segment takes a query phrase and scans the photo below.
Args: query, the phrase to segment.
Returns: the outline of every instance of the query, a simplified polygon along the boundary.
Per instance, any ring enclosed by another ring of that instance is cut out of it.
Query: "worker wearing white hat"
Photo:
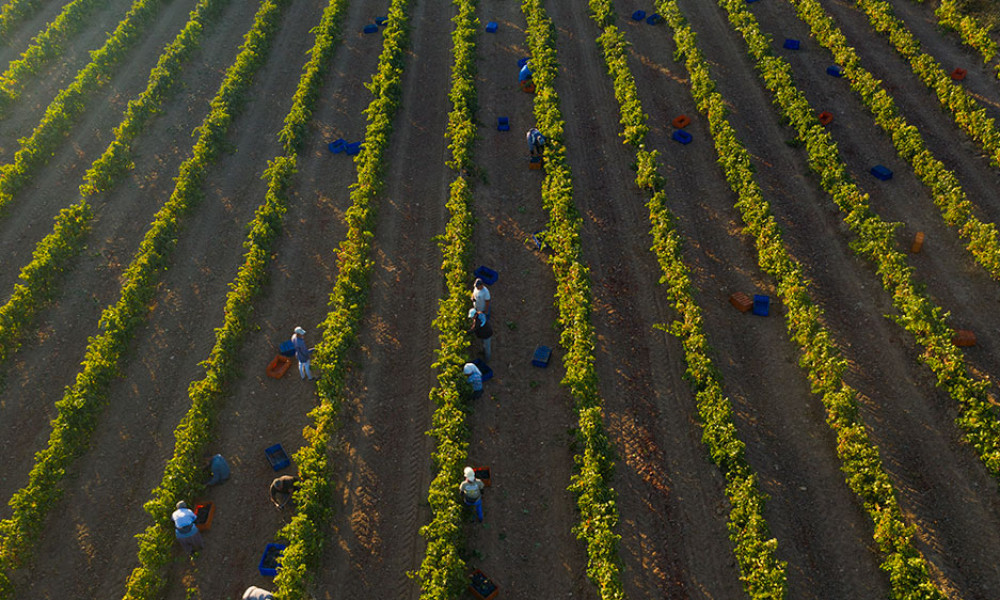
[[[477,399],[483,395],[483,388],[482,373],[478,367],[473,363],[469,362],[464,365],[463,372],[467,377],[468,382],[472,388],[472,398]]]
[[[486,314],[479,312],[474,308],[469,308],[468,317],[473,321],[470,330],[477,338],[482,340],[484,357],[488,363],[491,359],[491,341],[493,334],[492,326],[489,322]]]
[[[459,487],[464,504],[474,508],[479,522],[483,523],[482,492],[485,486],[483,482],[476,478],[474,469],[471,467],[465,467],[464,472],[465,477]]]
[[[310,367],[311,354],[313,350],[307,347],[304,338],[306,331],[301,327],[296,327],[291,338],[295,350],[295,354],[299,364],[300,377],[304,380],[314,381],[314,379],[311,374]]]

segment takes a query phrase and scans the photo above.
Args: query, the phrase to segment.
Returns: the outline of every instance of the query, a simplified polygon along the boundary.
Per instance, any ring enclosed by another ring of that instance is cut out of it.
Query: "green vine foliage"
[[[523,0],[522,7],[528,26],[527,34],[536,93],[534,97],[534,114],[538,128],[547,138],[545,172],[542,194],[543,207],[549,212],[546,241],[552,246],[553,253],[549,260],[556,282],[556,301],[566,373],[562,381],[573,397],[579,425],[577,435],[580,450],[574,457],[577,469],[569,487],[576,497],[581,520],[573,530],[586,545],[588,559],[587,574],[603,600],[616,600],[624,597],[621,579],[621,564],[618,552],[620,536],[616,531],[619,519],[616,492],[609,484],[614,465],[613,450],[603,428],[602,407],[594,365],[594,332],[590,317],[592,300],[588,268],[582,262],[580,238],[581,219],[573,201],[573,184],[564,144],[564,123],[554,85],[558,69],[555,45],[555,27],[544,10],[542,0]]]
[[[814,38],[832,52],[837,63],[843,67],[844,74],[854,91],[871,112],[876,122],[889,136],[900,157],[910,163],[916,175],[929,190],[945,222],[958,230],[959,235],[965,239],[970,254],[995,280],[1000,280],[1000,242],[995,224],[983,222],[976,217],[974,207],[961,187],[955,174],[930,152],[916,127],[908,123],[891,96],[871,73],[863,68],[855,50],[846,44],[846,39],[833,20],[816,0],[791,0],[801,20],[810,26]]]
[[[16,351],[40,310],[58,293],[61,274],[65,272],[70,261],[77,256],[86,242],[94,210],[87,199],[98,192],[108,190],[133,166],[128,159],[132,142],[161,105],[184,64],[183,60],[198,47],[204,25],[230,0],[201,0],[192,11],[187,25],[161,55],[157,65],[151,72],[146,90],[128,104],[124,119],[114,131],[115,137],[105,152],[87,172],[80,188],[81,198],[77,203],[63,210],[56,216],[53,231],[37,244],[30,263],[23,267],[19,275],[20,280],[8,301],[0,307],[0,363]]]
[[[455,494],[454,482],[459,479],[468,456],[468,431],[465,420],[467,410],[464,395],[467,385],[461,369],[470,348],[464,309],[468,299],[468,273],[471,260],[474,220],[471,209],[473,198],[471,185],[463,174],[474,169],[472,153],[476,136],[476,39],[479,21],[475,14],[477,3],[473,0],[453,0],[458,11],[454,18],[452,82],[450,97],[452,104],[447,133],[452,157],[448,164],[457,174],[451,185],[447,207],[451,216],[439,241],[447,293],[439,302],[438,315],[434,323],[439,332],[439,347],[433,368],[437,370],[437,384],[429,394],[436,407],[429,434],[438,442],[433,457],[435,473],[427,496],[433,519],[419,530],[427,544],[421,567],[410,575],[420,580],[422,600],[449,600],[460,597],[467,584],[467,566],[462,557],[464,542],[462,527],[463,508]]]
[[[284,600],[304,600],[310,597],[306,588],[311,570],[315,569],[326,540],[324,525],[329,521],[333,492],[332,474],[328,456],[329,442],[337,423],[346,373],[345,356],[356,340],[367,298],[373,262],[370,258],[377,197],[384,185],[384,156],[392,131],[392,124],[401,96],[401,80],[409,38],[409,0],[392,0],[377,69],[367,87],[374,97],[364,112],[368,120],[363,150],[355,159],[358,176],[356,183],[351,186],[351,207],[346,211],[347,235],[338,248],[338,274],[328,302],[329,313],[320,326],[322,337],[314,355],[316,364],[324,373],[317,386],[320,404],[308,415],[313,424],[305,429],[305,443],[294,455],[302,480],[295,497],[298,510],[290,522],[276,536],[289,542],[282,556],[282,567],[275,579],[276,594]]]
[[[788,312],[789,333],[802,349],[800,364],[807,371],[815,393],[821,393],[830,424],[837,436],[837,452],[848,482],[874,523],[874,538],[883,558],[881,568],[888,573],[892,598],[942,599],[946,597],[931,581],[926,561],[913,545],[914,528],[906,524],[898,505],[894,488],[859,416],[857,393],[842,380],[848,367],[821,321],[822,311],[812,303],[802,268],[784,249],[779,229],[747,167],[748,155],[732,133],[722,136],[715,132],[730,129],[721,97],[714,93],[696,95],[700,110],[709,115],[714,138],[727,140],[716,151],[734,190],[739,194],[738,204],[748,231],[757,238],[761,266],[778,280],[778,292]],[[919,300],[903,255],[895,250],[894,235],[896,224],[883,222],[868,208],[867,197],[855,187],[828,133],[816,119],[815,113],[791,79],[790,66],[771,52],[769,38],[762,33],[753,15],[738,0],[717,0],[726,11],[733,27],[744,37],[751,58],[757,62],[758,71],[775,102],[795,130],[809,153],[809,166],[818,174],[821,184],[844,213],[844,219],[858,237],[851,248],[874,261],[887,289],[893,290],[897,307],[914,317],[921,313],[923,323],[940,323],[940,312],[921,302],[917,311],[907,312],[906,302]],[[702,58],[698,70],[688,67],[693,79],[709,76]],[[939,342],[948,341],[938,324],[933,326]],[[682,22],[678,13],[670,14],[667,22]],[[695,49],[686,51],[686,61],[690,66]],[[907,299],[900,303],[899,294]]]
[[[988,63],[997,55],[997,44],[990,36],[990,28],[979,24],[975,18],[970,15],[963,14],[958,2],[954,0],[941,0],[938,6],[934,11],[939,20],[939,24],[946,28],[958,32],[965,43],[979,52],[982,57],[984,63]]]
[[[23,51],[19,58],[11,62],[8,67],[0,76],[0,112],[18,97],[27,80],[64,52],[64,44],[83,29],[91,15],[102,3],[97,0],[74,0],[66,5],[60,13],[42,32],[35,36],[27,49]],[[10,32],[11,25],[30,11],[35,10],[40,2],[24,2],[16,0],[4,5],[0,12],[0,36],[6,37]]]
[[[29,474],[29,484],[14,494],[11,502],[12,515],[0,522],[0,597],[9,598],[14,594],[8,573],[22,564],[29,554],[50,510],[61,495],[59,485],[72,461],[86,450],[104,403],[108,385],[119,373],[119,364],[123,359],[135,330],[145,321],[149,303],[153,300],[159,273],[169,265],[169,257],[177,242],[182,219],[201,198],[201,184],[208,168],[225,144],[225,135],[232,116],[237,113],[255,72],[266,59],[272,37],[287,0],[267,0],[263,4],[234,64],[228,70],[209,114],[199,129],[200,135],[191,158],[183,162],[171,197],[156,215],[131,263],[123,275],[123,284],[119,301],[104,310],[99,323],[102,333],[90,339],[81,370],[61,400],[56,403],[57,415],[52,422],[53,429],[47,447],[36,455],[36,463]]]
[[[737,436],[731,403],[722,392],[721,376],[712,364],[711,353],[703,327],[702,313],[695,299],[689,270],[683,261],[681,238],[675,227],[675,218],[668,209],[657,152],[646,151],[645,145],[648,129],[635,81],[628,64],[628,44],[623,34],[614,24],[614,14],[610,0],[589,0],[593,18],[603,29],[597,41],[603,52],[620,108],[621,136],[636,149],[636,184],[648,193],[654,252],[663,270],[662,281],[672,305],[679,315],[676,321],[664,329],[678,337],[683,344],[687,366],[686,375],[693,385],[702,422],[703,440],[713,460],[727,478],[727,494],[731,507],[729,529],[745,588],[751,598],[783,599],[787,591],[787,564],[776,557],[777,541],[772,538],[763,513],[765,497],[745,456],[745,445]]]
[[[11,0],[0,7],[0,39],[7,41],[12,33],[22,21],[37,13],[43,4],[42,0]]]
[[[257,210],[245,243],[245,259],[227,295],[224,325],[216,330],[216,341],[208,359],[203,363],[207,376],[188,387],[192,407],[175,431],[175,452],[167,465],[161,484],[152,492],[153,498],[144,506],[154,521],[139,537],[139,567],[135,568],[127,583],[125,598],[129,600],[151,600],[163,595],[162,569],[169,563],[174,542],[172,532],[167,525],[175,502],[200,488],[200,459],[212,433],[216,407],[223,395],[224,386],[236,374],[236,355],[251,324],[252,304],[265,282],[273,243],[280,233],[283,217],[287,209],[287,187],[295,172],[298,151],[306,130],[302,125],[308,121],[317,97],[316,91],[321,83],[337,40],[346,0],[331,0],[315,30],[316,40],[301,77],[282,131],[278,137],[286,142],[286,155],[276,157],[265,171],[264,178],[268,184],[264,202]],[[295,564],[286,558],[284,564],[294,570]]]
[[[857,253],[869,259],[876,268],[899,313],[893,319],[912,334],[923,349],[921,360],[936,374],[938,386],[946,390],[959,405],[961,412],[957,421],[965,433],[965,438],[976,450],[990,474],[1000,481],[1000,414],[988,394],[989,382],[970,374],[960,350],[951,343],[952,332],[946,321],[947,315],[913,279],[913,274],[904,254],[896,249],[893,232],[900,224],[884,222],[870,210],[866,198],[850,180],[833,142],[813,121],[815,117],[808,113],[808,105],[794,87],[787,64],[780,63],[785,75],[774,77],[764,70],[765,83],[772,89],[787,118],[791,121],[810,150],[812,168],[820,175],[822,183],[846,216],[845,220],[860,237],[851,245]],[[957,186],[947,190],[951,204],[942,208],[946,222],[962,224],[961,234],[969,239],[970,250],[975,255],[997,253],[993,224],[976,227]],[[874,0],[864,1],[873,23],[889,33],[899,49],[910,48],[909,56],[920,58],[919,46],[885,4]],[[751,45],[752,51],[763,60],[768,51],[764,42],[758,41]],[[912,127],[901,127],[898,138],[915,135]],[[932,164],[927,154],[923,152],[921,164]],[[959,97],[968,98],[964,90]]]
[[[136,0],[129,12],[112,33],[101,48],[91,53],[91,61],[79,71],[73,82],[61,91],[47,107],[41,120],[29,137],[19,140],[19,148],[15,153],[13,162],[0,167],[0,215],[4,212],[17,193],[32,180],[38,169],[48,161],[62,143],[66,134],[86,109],[86,101],[90,94],[107,83],[119,64],[129,53],[133,45],[143,38],[148,25],[154,22],[159,10],[167,0]],[[0,94],[0,113],[3,109],[5,100],[12,101],[14,96]]]

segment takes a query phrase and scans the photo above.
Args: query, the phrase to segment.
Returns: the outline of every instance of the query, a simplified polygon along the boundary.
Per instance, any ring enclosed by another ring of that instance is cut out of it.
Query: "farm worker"
[[[271,484],[269,490],[270,498],[277,508],[283,509],[287,503],[291,500],[292,494],[297,488],[298,477],[286,475],[274,479]]]
[[[291,340],[294,346],[296,358],[298,360],[300,375],[303,380],[308,379],[310,382],[314,380],[311,374],[310,367],[310,359],[313,349],[307,348],[304,338],[306,331],[301,327],[296,327]]]
[[[540,156],[543,154],[544,146],[546,139],[537,128],[532,128],[527,132],[526,137],[530,155],[533,156]]]
[[[242,600],[274,600],[274,597],[272,593],[256,586],[251,586],[243,593]]]
[[[519,72],[519,82],[530,81],[532,78],[532,71],[527,63],[522,66]]]
[[[478,522],[483,523],[482,494],[484,487],[484,483],[476,478],[474,469],[470,467],[465,467],[464,472],[465,478],[461,483],[459,488],[463,501],[466,506],[474,507]]]
[[[488,363],[491,359],[491,339],[493,335],[492,327],[484,313],[477,312],[475,308],[470,308],[468,316],[472,321],[472,325],[470,329],[477,338],[482,340],[483,346],[484,358]]]
[[[490,312],[491,293],[488,288],[484,283],[482,279],[477,278],[474,283],[474,288],[471,295],[475,309],[479,313],[483,313],[489,318]]]
[[[229,479],[230,475],[230,469],[222,454],[216,454],[209,460],[208,469],[211,473],[211,477],[205,485],[210,486],[220,484]]]
[[[203,549],[203,541],[196,525],[196,515],[188,506],[185,501],[179,501],[176,505],[176,509],[171,515],[175,528],[175,536],[185,550],[190,554]]]
[[[482,396],[483,390],[482,373],[476,365],[470,362],[465,364],[463,368],[463,372],[467,377],[467,381],[473,388],[472,398],[477,399]]]

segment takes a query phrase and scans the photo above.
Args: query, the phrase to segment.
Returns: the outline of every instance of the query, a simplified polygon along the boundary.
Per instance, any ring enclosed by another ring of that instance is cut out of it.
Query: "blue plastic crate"
[[[636,21],[643,21],[646,17],[646,12],[642,10],[637,10],[631,14],[631,18]]]
[[[880,180],[886,181],[892,178],[893,174],[891,170],[886,167],[882,165],[877,165],[870,170],[871,174]]]
[[[646,18],[646,23],[650,25],[658,25],[662,21],[662,17],[657,13],[653,13]]]
[[[280,443],[265,449],[266,456],[274,471],[279,471],[290,466],[291,462],[289,456],[284,450]]]
[[[473,364],[480,370],[483,382],[487,381],[493,377],[493,371],[483,359],[478,358],[473,361]]]
[[[754,295],[752,313],[759,316],[768,316],[770,299],[768,295]]]
[[[783,46],[785,49],[796,50],[800,49],[800,41],[796,39],[786,38],[784,41]]]
[[[354,143],[350,143],[345,146],[345,150],[346,154],[351,156],[358,155],[363,147],[363,142],[355,142]]]
[[[497,124],[497,131],[509,131],[510,128],[509,119],[508,117],[498,117]]]
[[[340,138],[328,144],[328,148],[330,152],[336,154],[344,151],[346,147],[346,141],[342,138]]]
[[[693,138],[691,134],[686,131],[682,129],[677,129],[672,133],[671,138],[676,141],[680,143],[685,145],[690,143]]]
[[[262,576],[269,577],[275,577],[280,567],[280,560],[281,554],[286,547],[285,544],[270,543],[266,545],[258,566],[259,571]],[[277,552],[275,567],[265,566],[269,554],[273,552]]]
[[[369,24],[364,26],[363,31],[365,34],[369,34],[376,33],[378,30],[378,26],[375,24]]]
[[[475,277],[483,280],[486,285],[493,285],[498,279],[498,272],[485,266],[480,266],[475,269],[473,273]]]
[[[493,21],[489,21],[485,29],[486,32],[490,33],[494,33],[497,31],[498,27],[498,23]]]
[[[380,16],[382,17],[377,17],[374,22],[378,26],[383,26],[387,25],[388,21],[388,17],[386,16]]]
[[[843,73],[841,67],[837,65],[832,65],[827,67],[826,72],[830,75],[836,77],[842,77]]]
[[[551,356],[551,350],[548,346],[540,345],[535,349],[531,364],[534,366],[545,368],[547,367]]]
[[[295,355],[294,343],[290,340],[286,340],[280,344],[279,348],[279,352],[282,356],[291,357]]]

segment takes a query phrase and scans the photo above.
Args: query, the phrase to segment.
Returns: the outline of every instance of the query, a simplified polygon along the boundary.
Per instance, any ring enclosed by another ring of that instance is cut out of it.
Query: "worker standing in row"
[[[482,340],[483,346],[484,357],[487,363],[491,360],[491,339],[493,335],[493,330],[492,326],[484,313],[477,312],[475,308],[470,308],[468,316],[472,321],[470,330],[478,339]]]
[[[478,522],[483,523],[482,492],[485,486],[482,480],[477,479],[473,467],[465,467],[464,472],[465,477],[461,483],[459,488],[464,504],[475,509]]]
[[[291,340],[294,346],[296,358],[298,360],[300,375],[303,380],[313,381],[314,379],[311,374],[310,367],[311,354],[314,350],[307,347],[304,338],[306,331],[301,327],[296,327],[292,336]]]
[[[471,296],[475,310],[479,313],[484,313],[489,319],[491,306],[491,294],[489,289],[485,284],[482,279],[477,278],[474,283],[474,287]]]

